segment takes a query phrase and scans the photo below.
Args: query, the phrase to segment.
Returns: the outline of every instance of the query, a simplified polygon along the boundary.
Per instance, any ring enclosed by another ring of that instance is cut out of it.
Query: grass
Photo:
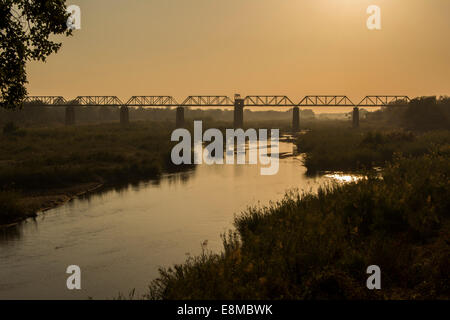
[[[142,178],[149,177],[155,177],[163,171],[169,169],[170,163],[166,160],[171,148],[170,131],[162,124],[146,124],[138,123],[125,128],[114,124],[110,124],[91,126],[26,129],[21,137],[14,135],[0,135],[0,186],[4,189],[12,189],[27,190],[47,188],[64,187],[76,183],[113,181],[136,177]]]
[[[310,173],[328,170],[339,170],[350,171],[366,169],[376,166],[384,166],[386,162],[391,161],[397,152],[409,156],[418,156],[423,155],[450,143],[450,100],[447,96],[438,98],[434,97],[419,97],[412,100],[405,106],[391,105],[367,114],[366,118],[361,120],[360,128],[356,129],[350,128],[348,123],[336,121],[325,121],[313,122],[308,125],[312,130],[303,135],[299,136],[296,143],[299,150],[305,153],[304,163]]]
[[[41,195],[76,186],[96,183],[101,184],[113,184],[158,177],[161,173],[178,170],[170,161],[170,152],[173,145],[169,138],[175,124],[159,122],[138,122],[126,127],[116,124],[106,124],[69,127],[49,127],[20,129],[12,125],[5,125],[3,134],[0,135],[0,223],[7,223],[29,215],[29,206],[20,204],[25,196],[37,194]]]
[[[177,166],[173,165],[170,158],[171,149],[176,142],[171,142],[171,134],[175,127],[175,123],[168,121],[149,122],[139,121],[124,127],[119,124],[109,123],[68,127],[61,126],[21,128],[12,123],[7,123],[0,134],[0,198],[2,202],[0,209],[0,224],[15,222],[31,215],[37,210],[63,202],[68,199],[60,193],[72,195],[82,192],[96,184],[121,184],[155,178],[166,172],[171,172],[193,168],[193,165]],[[288,128],[288,122],[280,121],[269,123],[265,121],[247,123],[248,127],[261,128]],[[221,121],[203,120],[203,130],[213,127],[222,130],[233,127],[229,122]],[[188,130],[193,130],[192,118],[186,121]],[[56,199],[46,197],[55,194]]]
[[[20,204],[20,200],[21,194],[16,192],[10,191],[4,191],[0,193],[0,223],[9,223],[26,218],[31,215],[27,208]]]
[[[440,146],[450,143],[450,131],[446,130],[425,132],[418,133],[399,129],[389,129],[367,126],[363,129],[356,130],[344,125],[333,123],[329,125],[323,125],[305,133],[297,138],[296,144],[300,152],[305,153],[304,163],[309,173],[313,174],[319,171],[334,170],[349,171],[362,170],[377,166],[384,166],[386,162],[391,161],[397,152],[409,156],[417,156],[425,154]]]
[[[204,249],[202,256],[190,258],[183,264],[160,270],[160,276],[151,283],[147,298],[154,299],[423,299],[450,299],[450,271],[448,267],[450,260],[449,238],[450,188],[450,148],[446,146],[439,151],[418,157],[397,157],[386,167],[381,179],[369,173],[367,179],[354,183],[324,187],[315,194],[290,193],[280,202],[269,207],[250,209],[235,219],[235,230],[223,236],[224,251],[217,255]],[[380,266],[382,274],[382,290],[371,291],[366,288],[366,267],[374,264]]]

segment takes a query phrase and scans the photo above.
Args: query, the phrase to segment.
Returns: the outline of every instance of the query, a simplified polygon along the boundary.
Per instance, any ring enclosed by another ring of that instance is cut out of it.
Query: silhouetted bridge
[[[37,106],[66,107],[65,119],[67,125],[73,125],[75,122],[75,106],[103,106],[120,108],[120,122],[123,124],[129,124],[129,107],[176,107],[176,126],[181,128],[184,124],[184,107],[234,107],[234,128],[243,127],[243,111],[244,107],[292,107],[293,111],[292,128],[294,132],[299,131],[300,119],[300,107],[353,107],[353,113],[352,120],[354,128],[359,126],[359,107],[379,107],[397,105],[405,105],[410,101],[409,97],[397,95],[382,95],[366,96],[357,104],[353,103],[347,96],[341,95],[313,95],[305,96],[299,103],[294,103],[289,97],[273,95],[269,96],[258,95],[241,98],[240,95],[235,95],[234,100],[226,96],[190,96],[180,103],[172,96],[132,96],[125,104],[117,96],[79,96],[72,100],[68,101],[61,96],[30,96],[26,98],[25,102]]]

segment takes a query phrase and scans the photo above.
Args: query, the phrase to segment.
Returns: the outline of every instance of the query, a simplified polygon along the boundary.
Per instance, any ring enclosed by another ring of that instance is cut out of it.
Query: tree
[[[407,129],[414,130],[422,130],[424,131],[429,130],[448,129],[450,125],[449,112],[448,108],[449,106],[447,98],[436,99],[435,95],[430,97],[422,97],[413,99],[410,103],[408,108],[405,112],[404,117],[404,124]]]
[[[0,88],[1,92],[0,103],[0,107],[12,109],[20,107],[27,94],[25,86],[27,82],[26,63],[33,60],[38,61],[45,61],[47,56],[58,51],[62,43],[53,42],[48,38],[52,35],[62,34],[67,36],[71,34],[71,30],[67,27],[66,23],[69,15],[66,11],[65,0],[0,0]]]

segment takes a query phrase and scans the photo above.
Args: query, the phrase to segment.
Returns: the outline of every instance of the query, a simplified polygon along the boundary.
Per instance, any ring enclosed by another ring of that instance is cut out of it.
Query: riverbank
[[[284,200],[265,208],[252,208],[235,219],[235,230],[223,237],[224,251],[218,254],[209,252],[204,248],[203,254],[167,269],[160,269],[160,277],[152,282],[147,298],[156,299],[313,299],[449,299],[450,225],[450,146],[439,151],[416,157],[397,157],[383,169],[381,179],[370,173],[367,179],[347,184],[324,187],[315,194],[288,193]],[[370,290],[366,289],[367,267],[375,264],[381,268],[382,290]]]
[[[386,163],[392,161],[397,154],[417,157],[438,150],[443,146],[450,144],[450,130],[441,130],[425,132],[415,132],[398,129],[368,126],[361,129],[350,128],[342,123],[336,122],[329,124],[322,124],[298,137],[295,143],[299,152],[305,153],[304,162],[309,174],[315,174],[321,171],[364,171],[374,167],[384,167]]]
[[[83,193],[90,192],[104,184],[122,183],[158,177],[161,173],[180,170],[180,168],[173,166],[170,161],[170,153],[172,146],[170,138],[172,124],[147,122],[139,122],[124,128],[118,124],[104,124],[69,127],[29,128],[25,129],[7,128],[0,137],[0,225],[15,223],[29,217],[35,216],[37,212],[58,206]]]
[[[162,122],[139,121],[124,127],[119,124],[108,123],[68,127],[60,126],[19,128],[12,124],[6,124],[0,137],[0,226],[19,222],[27,218],[36,216],[37,212],[43,211],[60,205],[79,195],[105,184],[110,185],[117,185],[156,178],[162,174],[192,169],[194,165],[175,166],[171,161],[170,154],[173,146],[176,142],[171,142],[171,134],[176,125],[170,121]],[[246,124],[256,128],[269,128],[278,127],[285,131],[289,129],[289,122],[260,121]],[[213,127],[223,131],[231,126],[229,122],[208,120],[203,123],[205,129]],[[192,131],[193,127],[192,121],[187,121],[187,128]]]
[[[268,204],[272,201],[282,199],[284,191],[295,186],[305,190],[314,189],[333,178],[320,177],[314,178],[304,176],[305,169],[297,157],[280,160],[279,172],[272,176],[261,176],[258,165],[247,164],[238,166],[200,164],[193,169],[172,174],[162,174],[159,178],[119,185],[106,185],[89,195],[80,197],[16,226],[0,231],[0,262],[0,272],[5,280],[0,291],[0,299],[85,299],[89,297],[96,299],[108,299],[116,296],[119,291],[125,293],[135,287],[137,298],[146,292],[149,280],[158,277],[158,267],[183,262],[187,254],[194,256],[201,253],[199,244],[208,239],[208,249],[218,252],[222,249],[221,233],[232,227],[233,213],[244,211],[249,205]],[[83,271],[83,290],[68,290],[61,284],[60,275],[64,274],[67,264],[79,264]],[[280,142],[280,153],[294,151],[292,144]]]
[[[9,227],[15,224],[19,223],[25,219],[36,217],[38,213],[47,211],[54,208],[62,205],[70,201],[79,196],[94,192],[103,187],[103,184],[94,182],[92,183],[85,183],[65,188],[37,191],[25,193],[20,193],[11,191],[0,192],[0,209],[3,213],[2,218],[3,223],[0,223],[0,228],[5,227]]]
[[[411,132],[396,128],[383,128],[378,124],[355,130],[340,122],[315,123],[313,129],[297,137],[296,144],[299,151],[305,153],[303,162],[311,174],[326,170],[359,171],[367,178],[341,185],[332,185],[321,188],[317,193],[290,193],[281,201],[268,207],[251,208],[236,218],[234,224],[235,228],[223,237],[223,251],[218,254],[204,250],[201,256],[190,258],[183,264],[160,270],[160,276],[152,282],[147,297],[151,299],[340,299],[450,299],[448,266],[450,262],[450,137],[450,131]],[[382,271],[382,290],[368,290],[366,268],[371,265],[379,265]],[[382,171],[371,168],[381,166]]]

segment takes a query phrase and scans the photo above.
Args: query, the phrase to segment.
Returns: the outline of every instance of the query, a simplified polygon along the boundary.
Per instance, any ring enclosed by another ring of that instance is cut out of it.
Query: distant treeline
[[[13,111],[0,109],[0,124],[4,124],[9,122],[13,122],[21,126],[25,126],[55,124],[65,124],[65,107],[42,106],[26,103],[22,109]],[[95,107],[75,106],[76,123],[81,124],[108,122],[118,122],[120,118],[119,111],[119,107],[105,107],[107,106]],[[162,121],[175,121],[175,108],[136,108],[130,107],[129,115],[131,121],[141,120]],[[233,121],[233,109],[196,109],[186,108],[185,113],[186,120],[193,119],[227,121]],[[244,113],[245,120],[250,121],[277,120],[292,120],[292,109],[279,111],[265,110],[267,111],[255,111],[246,109]],[[312,110],[301,110],[301,117],[304,119],[312,119],[315,115]]]
[[[438,98],[433,96],[430,97],[419,97],[414,99],[407,105],[399,105],[393,104],[375,111],[360,108],[360,118],[364,121],[375,122],[391,126],[403,128],[409,130],[426,130],[445,129],[450,127],[450,98],[446,96]],[[20,126],[26,126],[56,124],[65,124],[65,107],[42,106],[34,103],[25,103],[22,109],[13,111],[0,109],[0,125],[10,122],[13,122]],[[95,107],[75,106],[76,123],[81,124],[108,122],[118,122],[120,117],[118,107]],[[175,108],[144,108],[130,108],[130,121],[140,120],[163,121],[175,121]],[[233,118],[233,109],[198,109],[186,108],[185,113],[186,120],[199,119],[232,122]],[[269,120],[280,121],[292,121],[292,109],[269,110],[259,111],[254,109],[244,109],[244,121],[265,121]],[[302,109],[299,117],[304,120],[319,119],[311,109]],[[348,117],[342,117],[343,120],[348,120]],[[332,117],[337,119],[340,117]]]
[[[446,96],[438,98],[432,96],[430,97],[420,97],[413,99],[407,106],[395,105],[395,104],[367,114],[367,120],[372,120],[385,123],[391,125],[401,127],[408,130],[417,130],[421,131],[441,129],[450,129],[450,98]]]

